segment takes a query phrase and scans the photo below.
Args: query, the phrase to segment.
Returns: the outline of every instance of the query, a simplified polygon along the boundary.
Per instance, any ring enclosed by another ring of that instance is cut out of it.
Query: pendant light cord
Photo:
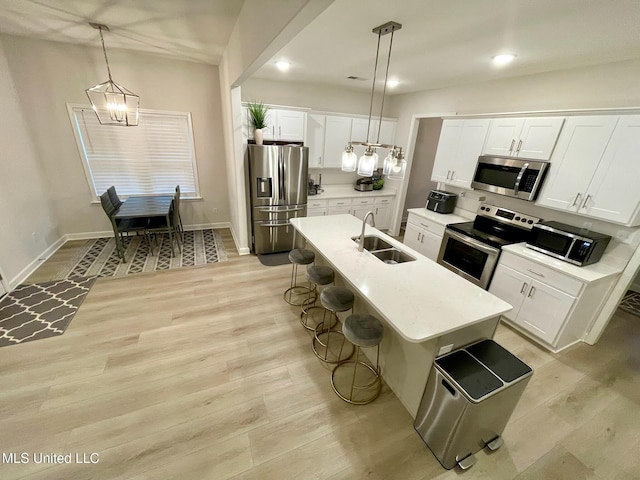
[[[378,38],[376,56],[374,68],[373,82],[372,87],[370,106],[368,122],[366,142],[369,143],[369,136],[371,124],[372,112],[373,103],[375,90],[375,83],[376,79],[377,69],[379,54],[381,34],[379,31]]]
[[[379,143],[382,120],[383,114],[384,103],[386,91],[388,75],[393,41],[394,30],[392,30],[390,40],[387,63],[384,82],[382,97],[380,112],[378,131],[376,142]]]
[[[108,60],[105,47],[104,42],[102,31],[102,26],[99,27],[99,32],[103,50],[105,60],[107,68],[109,80],[113,84],[112,80],[109,63]]]

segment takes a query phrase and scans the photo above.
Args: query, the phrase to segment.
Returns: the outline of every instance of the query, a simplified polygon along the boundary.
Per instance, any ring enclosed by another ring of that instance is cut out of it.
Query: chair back
[[[173,221],[174,225],[179,225],[180,223],[180,215],[179,211],[180,199],[180,192],[179,185],[178,187],[177,185],[176,190],[172,204],[173,212]]]
[[[116,210],[119,209],[123,202],[122,202],[117,194],[115,187],[116,186],[112,186],[107,189],[107,192],[110,198],[112,204]]]
[[[105,213],[111,221],[113,214],[118,210],[114,206],[109,195],[108,191],[103,193],[100,197],[102,207]]]

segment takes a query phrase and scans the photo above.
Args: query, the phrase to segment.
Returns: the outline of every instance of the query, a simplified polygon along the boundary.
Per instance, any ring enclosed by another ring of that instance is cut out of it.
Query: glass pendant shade
[[[341,170],[347,172],[352,172],[356,171],[357,160],[357,156],[354,152],[352,147],[348,147],[342,154],[342,163]]]
[[[364,154],[360,159],[358,163],[358,167],[357,174],[361,176],[372,176],[375,168],[377,154],[375,154],[372,150],[368,149]]]
[[[383,175],[388,176],[390,171],[391,165],[395,160],[394,151],[395,150],[391,150],[385,158],[383,164]]]
[[[388,178],[401,180],[404,178],[406,167],[406,161],[403,157],[399,157],[391,164],[389,173]]]
[[[139,97],[132,92],[110,80],[103,83],[87,89],[86,93],[101,125],[114,125],[137,126],[139,118]]]
[[[379,158],[378,154],[377,154],[374,149],[373,155],[372,155],[374,159],[374,170],[378,169],[379,165]]]

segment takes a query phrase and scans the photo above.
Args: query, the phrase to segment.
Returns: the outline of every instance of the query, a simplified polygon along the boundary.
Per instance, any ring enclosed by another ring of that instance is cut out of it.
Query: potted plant
[[[268,107],[260,102],[249,102],[248,107],[249,118],[254,130],[254,140],[257,145],[263,145],[263,133],[262,129],[267,127]]]

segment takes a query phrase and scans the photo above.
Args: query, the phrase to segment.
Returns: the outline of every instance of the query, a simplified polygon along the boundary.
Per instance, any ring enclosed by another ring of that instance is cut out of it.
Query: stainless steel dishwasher
[[[464,470],[476,463],[474,454],[485,447],[495,450],[502,445],[502,433],[533,372],[531,368],[494,341],[486,339],[438,358],[434,362],[414,424],[416,430],[443,466],[449,470],[458,464]]]

